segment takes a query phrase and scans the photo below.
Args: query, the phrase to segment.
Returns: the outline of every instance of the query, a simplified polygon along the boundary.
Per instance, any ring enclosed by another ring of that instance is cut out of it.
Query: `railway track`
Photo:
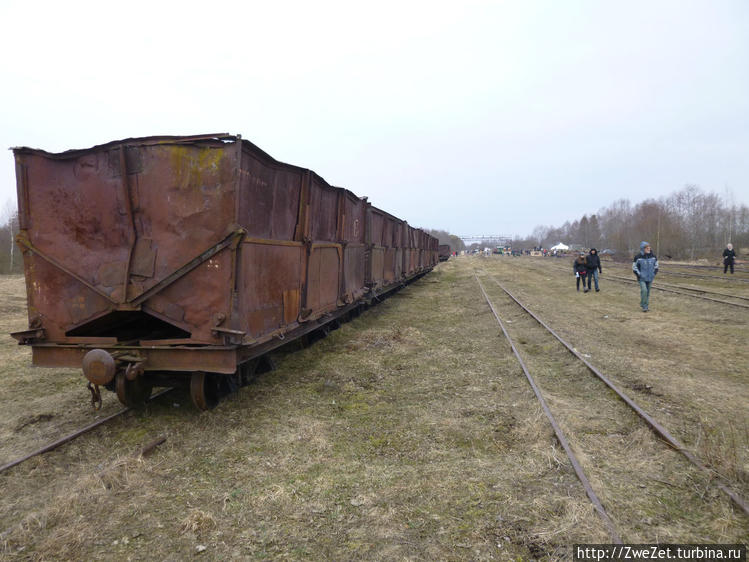
[[[673,267],[677,268],[696,269],[706,269],[716,271],[720,271],[723,266],[722,262],[718,265],[709,265],[687,264],[668,264],[669,268]],[[736,273],[749,273],[749,269],[743,267],[735,266],[734,269]]]
[[[132,407],[126,407],[117,412],[85,426],[50,443],[24,456],[0,466],[0,473],[4,472],[32,458],[53,450],[79,437],[132,410]],[[152,401],[159,397],[164,395],[173,390],[172,388],[168,388],[151,396],[147,401]],[[159,443],[152,443],[143,449],[147,449],[154,446]]]
[[[505,303],[502,307],[514,318],[504,322],[478,276],[476,280],[487,303],[509,343],[585,490],[614,542],[622,541],[618,529],[590,483],[574,450],[581,451],[585,459],[597,459],[592,464],[597,471],[597,481],[602,482],[604,490],[617,489],[616,474],[610,476],[605,470],[608,455],[616,455],[626,443],[625,439],[611,441],[610,436],[633,434],[639,419],[650,427],[652,439],[643,446],[657,450],[670,448],[679,453],[691,464],[694,470],[728,497],[744,514],[749,515],[749,504],[709,469],[682,443],[551,328],[488,273],[483,273],[502,291]],[[539,385],[529,371],[505,323],[512,323],[512,331],[521,333],[517,340],[526,345],[525,354],[538,368],[543,382]],[[647,466],[638,466],[634,479],[648,480],[668,484],[668,475],[662,476],[656,462],[652,462]],[[634,500],[643,508],[654,509],[653,500],[647,496]],[[570,434],[576,436],[571,446],[561,427],[571,427]],[[560,424],[553,416],[552,408],[563,412],[564,421]],[[611,497],[608,502],[616,509],[625,510],[618,499]],[[604,437],[588,437],[590,427],[596,428]],[[580,378],[581,368],[595,376]],[[548,344],[550,335],[563,347]],[[608,388],[618,399],[612,404],[612,396],[602,385]],[[581,395],[590,401],[580,407]],[[554,365],[541,368],[549,360]],[[571,364],[569,353],[574,359]]]
[[[749,296],[735,295],[693,287],[689,287],[681,285],[674,285],[662,283],[658,283],[662,286],[665,286],[670,288],[679,289],[701,293],[709,295],[721,296],[723,297],[745,301],[749,301]]]
[[[729,283],[744,283],[749,282],[749,277],[742,276],[747,270],[736,269],[736,274],[722,274],[722,265],[720,268],[711,266],[691,266],[675,265],[667,263],[660,263],[659,274],[699,279],[703,279],[717,281],[723,281]],[[631,271],[631,264],[616,262],[609,262],[603,265],[609,269],[616,269],[622,272]],[[672,269],[681,267],[694,268],[706,268],[711,271],[715,271],[715,274],[694,273],[681,271],[675,271]]]
[[[749,304],[744,304],[744,302],[734,302],[715,298],[706,295],[720,296],[741,301],[749,301],[749,297],[741,295],[735,295],[702,289],[698,289],[676,285],[665,284],[658,282],[651,285],[651,290],[656,290],[673,293],[731,306],[749,309]],[[631,284],[637,284],[637,280],[615,275],[607,274],[605,279]],[[554,268],[561,271],[571,271],[566,268],[558,266]],[[696,292],[702,294],[694,294]]]
[[[658,290],[691,297],[727,305],[749,309],[749,304],[746,304],[718,299],[704,295],[709,294],[718,295],[733,299],[749,301],[749,297],[730,295],[724,293],[720,293],[701,289],[693,289],[681,286],[677,286],[661,283],[651,285],[651,290]],[[610,279],[631,284],[637,284],[636,280],[618,276],[607,275],[606,279]],[[686,292],[678,289],[684,289],[703,293],[702,295]]]
[[[712,275],[704,275],[689,273],[670,271],[666,268],[661,267],[658,272],[667,275],[678,276],[683,277],[705,279],[732,282],[738,282],[749,283],[749,278],[744,278],[732,276]]]

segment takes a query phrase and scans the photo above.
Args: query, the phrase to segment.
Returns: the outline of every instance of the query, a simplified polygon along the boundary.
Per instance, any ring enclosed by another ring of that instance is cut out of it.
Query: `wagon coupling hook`
[[[95,410],[100,410],[102,406],[102,400],[100,391],[99,386],[88,382],[87,387],[91,393],[91,403]]]

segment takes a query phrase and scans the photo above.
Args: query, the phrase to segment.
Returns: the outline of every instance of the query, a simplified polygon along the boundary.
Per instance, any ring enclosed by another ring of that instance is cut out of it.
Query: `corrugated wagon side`
[[[150,394],[152,385],[189,381],[194,402],[203,409],[214,405],[221,386],[233,388],[242,383],[243,367],[273,348],[316,329],[378,295],[430,270],[436,262],[436,240],[379,210],[347,190],[330,186],[313,171],[278,162],[250,142],[229,134],[186,137],[154,137],[117,141],[88,149],[53,154],[29,148],[14,148],[21,231],[17,240],[24,254],[30,329],[13,335],[22,343],[32,345],[35,366],[82,366],[95,398],[100,384],[116,391],[123,404],[137,404]]]

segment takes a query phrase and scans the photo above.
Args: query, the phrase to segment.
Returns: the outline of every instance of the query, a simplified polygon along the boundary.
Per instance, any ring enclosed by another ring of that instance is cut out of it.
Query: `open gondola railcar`
[[[451,254],[451,249],[449,245],[444,244],[438,246],[438,258],[440,262],[447,261]]]
[[[188,383],[193,400],[201,410],[214,406],[221,391],[241,384],[257,358],[284,343],[325,326],[431,270],[437,263],[437,240],[342,188],[332,187],[312,171],[277,161],[248,141],[232,135],[205,135],[188,137],[150,137],[117,141],[87,149],[54,154],[24,147],[15,149],[20,231],[16,241],[23,250],[30,329],[12,335],[22,344],[32,345],[33,365],[48,367],[82,367],[94,400],[100,400],[99,385],[114,391],[125,405],[135,405],[149,396],[154,385]]]

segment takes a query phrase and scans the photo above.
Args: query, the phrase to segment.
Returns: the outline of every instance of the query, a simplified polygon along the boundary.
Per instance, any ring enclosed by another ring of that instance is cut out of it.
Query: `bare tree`
[[[543,246],[551,228],[543,226],[536,226],[533,231],[531,237],[539,247]]]
[[[21,271],[21,260],[18,258],[15,246],[15,237],[19,230],[18,221],[18,214],[14,202],[9,199],[6,202],[0,214],[0,252],[0,273],[16,273]]]
[[[706,193],[697,185],[688,185],[669,196],[658,200],[650,199],[633,206],[628,200],[621,199],[591,216],[584,215],[578,220],[568,221],[559,227],[536,227],[531,238],[535,240],[543,238],[543,245],[549,246],[561,241],[571,244],[582,244],[588,247],[598,246],[615,249],[621,254],[631,253],[637,250],[638,242],[645,239],[653,244],[657,254],[670,258],[691,258],[712,256],[729,242],[749,254],[749,208],[745,205],[737,205],[731,192],[725,199],[714,193]]]
[[[594,247],[598,248],[601,242],[601,232],[597,214],[592,214],[589,220],[588,232],[589,231],[588,237],[589,239],[588,243],[588,247]]]
[[[451,234],[447,231],[434,229],[423,229],[429,234],[439,240],[439,244],[445,244],[449,245],[452,251],[460,251],[465,249],[465,243],[456,235]]]

